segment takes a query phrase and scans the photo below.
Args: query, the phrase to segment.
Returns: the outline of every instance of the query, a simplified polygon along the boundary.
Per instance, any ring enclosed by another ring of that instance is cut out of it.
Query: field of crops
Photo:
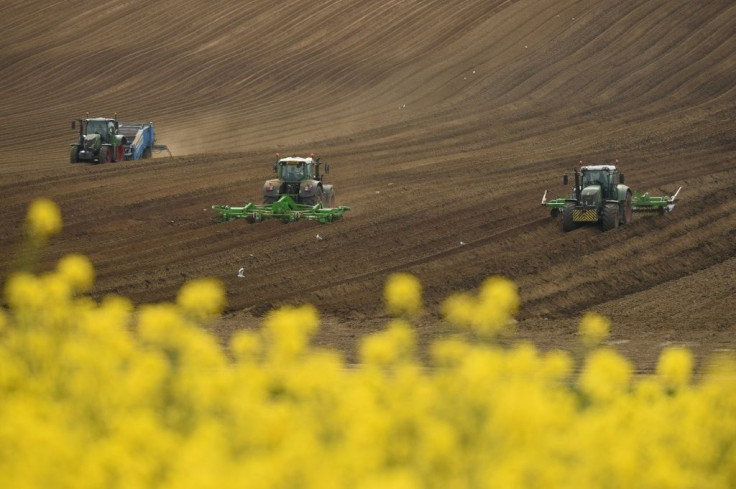
[[[726,358],[736,350],[736,66],[736,5],[730,1],[431,0],[195,2],[188,0],[107,3],[10,0],[0,7],[0,286],[0,420],[0,453],[0,485],[10,487],[209,487],[253,485],[267,487],[606,487],[705,487],[734,486],[734,387]],[[563,197],[562,177],[581,160],[589,164],[616,160],[631,189],[663,196],[683,188],[673,213],[635,216],[632,224],[606,232],[590,226],[566,233],[539,203],[544,191]],[[350,211],[335,224],[215,222],[211,205],[259,202],[276,155],[317,155],[332,168],[327,178]],[[175,156],[102,165],[69,163],[70,121],[86,114],[155,122],[159,139]]]

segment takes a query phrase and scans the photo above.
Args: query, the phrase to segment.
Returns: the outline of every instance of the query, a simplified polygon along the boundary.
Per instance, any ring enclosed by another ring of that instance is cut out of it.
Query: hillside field
[[[220,278],[227,288],[228,310],[211,328],[225,342],[236,329],[257,327],[267,311],[282,304],[311,302],[323,318],[317,343],[341,350],[352,360],[360,337],[387,324],[381,296],[386,277],[395,272],[414,273],[423,283],[426,311],[416,322],[421,347],[453,330],[440,319],[438,307],[453,292],[475,290],[487,276],[502,275],[517,283],[522,301],[516,335],[544,349],[576,347],[579,316],[593,309],[612,321],[610,343],[634,361],[639,371],[651,371],[663,346],[674,344],[689,346],[700,360],[718,351],[736,349],[736,5],[731,1],[432,0],[195,2],[190,0],[128,1],[113,3],[8,0],[0,8],[0,279],[3,283],[17,255],[25,212],[33,198],[50,197],[60,206],[65,226],[42,256],[46,269],[66,253],[79,252],[90,258],[97,273],[94,298],[120,293],[138,303],[172,301],[183,282],[202,275]],[[683,187],[673,213],[636,215],[631,225],[604,232],[592,226],[565,233],[540,202],[544,190],[563,197],[562,177],[581,160],[590,164],[617,161],[631,188],[663,196]],[[284,156],[316,154],[332,167],[326,181],[335,185],[339,204],[351,206],[344,219],[332,224],[234,221],[216,225],[211,205],[258,202],[277,152]],[[101,165],[69,163],[70,121],[86,114],[155,122],[158,142],[169,146],[174,156]]]

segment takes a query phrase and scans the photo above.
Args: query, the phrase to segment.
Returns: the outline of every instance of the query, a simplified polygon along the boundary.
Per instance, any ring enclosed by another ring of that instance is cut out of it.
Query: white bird
[[[317,234],[316,237],[317,240],[321,240],[324,238],[319,234]]]
[[[460,244],[462,246],[466,244],[465,242],[461,241]]]
[[[244,271],[244,267],[241,267],[238,271],[237,277],[238,276],[240,278],[244,278],[245,276]]]

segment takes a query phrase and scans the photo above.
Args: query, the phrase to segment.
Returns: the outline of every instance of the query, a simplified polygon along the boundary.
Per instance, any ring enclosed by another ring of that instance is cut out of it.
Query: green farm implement
[[[212,209],[220,213],[220,221],[243,218],[251,222],[259,222],[269,219],[277,219],[287,223],[304,219],[327,223],[340,219],[345,211],[350,210],[349,206],[336,206],[336,194],[332,184],[323,183],[324,177],[330,170],[330,166],[326,164],[322,173],[319,158],[309,157],[289,157],[281,158],[277,153],[277,159],[273,166],[273,171],[277,174],[277,178],[266,180],[263,189],[263,204],[248,203],[241,207],[225,205],[213,205]]]
[[[344,212],[350,209],[347,205],[330,208],[323,207],[321,202],[314,205],[298,204],[288,195],[283,195],[275,203],[258,205],[253,203],[248,203],[241,207],[225,205],[213,205],[212,209],[220,213],[220,221],[226,221],[243,218],[252,223],[260,222],[269,219],[278,219],[285,223],[297,221],[303,219],[317,221],[321,223],[328,223],[341,218]]]
[[[630,223],[634,212],[657,212],[661,215],[674,209],[681,187],[671,196],[652,196],[647,193],[632,192],[630,188],[624,184],[624,175],[618,173],[618,169],[612,165],[580,166],[580,171],[574,169],[574,183],[571,194],[564,198],[548,199],[546,190],[540,204],[549,208],[553,218],[562,213],[562,227],[565,232],[570,231],[583,224],[600,222],[604,231]],[[563,184],[568,186],[568,175],[563,175]]]

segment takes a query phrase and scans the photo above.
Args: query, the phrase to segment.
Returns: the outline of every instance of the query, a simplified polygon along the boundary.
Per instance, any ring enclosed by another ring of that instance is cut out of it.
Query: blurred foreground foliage
[[[459,327],[459,335],[434,342],[429,366],[417,361],[412,316],[421,312],[421,285],[411,274],[392,275],[384,292],[388,310],[395,315],[384,331],[362,339],[358,365],[348,365],[339,353],[309,346],[321,320],[312,306],[284,307],[268,315],[260,331],[239,331],[225,350],[202,326],[222,312],[226,294],[216,279],[197,279],[183,286],[175,302],[134,307],[127,298],[110,296],[97,303],[85,295],[93,286],[94,270],[85,256],[65,256],[53,271],[40,274],[19,271],[6,279],[4,309],[0,311],[0,487],[15,488],[441,488],[736,488],[736,386],[733,357],[714,358],[696,383],[692,378],[694,358],[686,348],[664,349],[654,375],[634,376],[632,363],[604,344],[610,327],[606,319],[590,312],[581,322],[581,355],[558,351],[543,353],[527,342],[504,348],[493,339],[508,332],[520,303],[515,284],[501,277],[490,277],[475,294],[461,293],[448,298],[442,308],[446,319]],[[61,228],[60,217],[46,201],[29,214],[27,225],[32,241],[41,243]]]

